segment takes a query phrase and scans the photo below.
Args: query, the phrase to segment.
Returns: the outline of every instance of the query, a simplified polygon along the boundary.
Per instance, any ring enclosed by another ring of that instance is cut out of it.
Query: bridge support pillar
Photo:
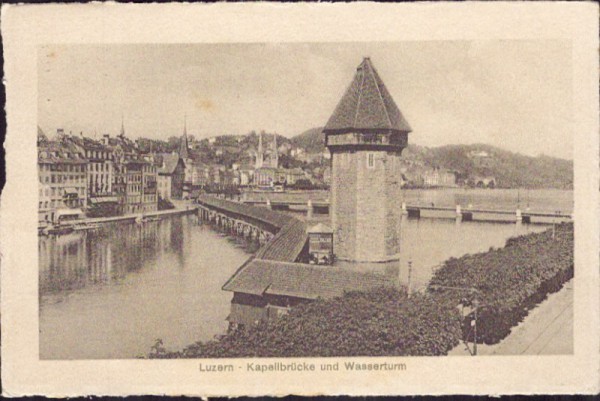
[[[311,200],[309,199],[307,203],[307,217],[308,219],[312,219],[313,217],[313,205]]]
[[[461,213],[462,219],[462,221],[473,221],[473,213],[471,212],[463,212]]]
[[[523,221],[522,211],[518,208],[516,210],[516,222],[517,224],[521,224]]]
[[[420,209],[418,208],[407,208],[407,216],[411,218],[420,218]]]

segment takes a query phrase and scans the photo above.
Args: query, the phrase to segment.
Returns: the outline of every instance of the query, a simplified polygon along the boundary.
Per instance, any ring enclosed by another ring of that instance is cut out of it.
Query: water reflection
[[[143,224],[116,224],[104,226],[99,229],[90,231],[80,231],[65,235],[44,237],[39,238],[40,277],[39,284],[41,295],[82,288],[90,284],[105,284],[123,279],[128,273],[139,271],[149,261],[166,252],[182,255],[184,230],[183,219],[167,219],[160,222],[150,222]],[[182,259],[178,264],[182,265]]]
[[[199,225],[195,216],[182,216],[143,224],[115,224],[93,232],[77,232],[56,237],[39,237],[40,273],[40,358],[47,359],[130,358],[147,353],[156,338],[162,338],[170,349],[179,349],[198,340],[207,340],[225,332],[232,294],[221,290],[222,286],[249,256],[243,249],[244,242],[216,232],[208,225]],[[508,237],[542,229],[546,226],[466,222],[458,224],[453,220],[423,218],[419,220],[404,219],[402,225],[401,259],[386,270],[405,284],[408,280],[408,261],[412,262],[411,282],[414,289],[424,285],[431,276],[433,267],[452,256],[485,251],[490,247],[502,247]]]
[[[207,340],[226,331],[231,294],[221,290],[221,286],[249,256],[242,247],[230,244],[228,240],[212,231],[210,227],[199,225],[195,216],[170,218],[141,225],[133,224],[116,224],[95,232],[77,232],[63,236],[41,237],[39,242],[40,334],[40,358],[48,359],[132,358],[147,352],[156,338],[163,338],[170,346],[180,348],[199,339]]]

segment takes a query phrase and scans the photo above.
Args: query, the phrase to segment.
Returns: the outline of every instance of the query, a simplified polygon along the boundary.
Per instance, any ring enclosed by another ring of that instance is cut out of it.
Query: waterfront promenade
[[[196,208],[189,204],[178,203],[174,209],[147,212],[134,214],[130,214],[106,217],[76,219],[63,222],[60,226],[71,226],[84,225],[88,224],[91,225],[107,223],[132,221],[138,218],[159,217],[177,215],[191,213],[196,213]]]
[[[549,295],[547,299],[534,308],[520,324],[513,328],[509,336],[499,343],[494,345],[478,344],[478,355],[561,355],[573,353],[573,278],[557,292]],[[451,351],[448,355],[471,355],[462,342]]]

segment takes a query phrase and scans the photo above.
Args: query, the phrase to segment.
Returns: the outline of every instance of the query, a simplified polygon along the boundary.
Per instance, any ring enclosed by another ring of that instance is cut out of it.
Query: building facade
[[[128,214],[141,213],[143,210],[142,202],[143,190],[143,183],[142,179],[143,175],[143,168],[146,162],[138,160],[133,160],[125,163],[125,178],[126,184],[125,209],[125,213]]]
[[[432,169],[428,170],[423,174],[423,178],[424,186],[429,187],[456,187],[456,175],[449,171],[437,168]]]
[[[142,180],[143,184],[142,205],[142,211],[145,212],[156,211],[157,209],[158,198],[157,179],[157,168],[152,162],[146,162],[142,167]]]
[[[87,197],[86,170],[87,161],[82,153],[72,144],[55,141],[48,141],[38,144],[39,210],[38,218],[39,222],[53,223],[60,209],[84,209]]]
[[[126,167],[125,163],[114,163],[112,188],[113,194],[116,200],[118,214],[124,214],[126,211],[127,196]]]
[[[401,196],[401,152],[407,145],[410,128],[373,66],[369,58],[365,58],[357,69],[355,77],[324,128],[327,146],[331,154],[331,214],[334,248],[337,259],[358,262],[385,262],[399,259],[401,211],[397,204]]]
[[[184,193],[183,191],[185,175],[185,165],[181,157],[177,154],[167,154],[163,156],[162,166],[158,170],[158,192],[162,199],[175,199],[179,200],[183,199]]]
[[[276,168],[269,168],[263,167],[255,170],[254,173],[254,185],[258,187],[264,187],[262,188],[272,187],[277,180],[278,177]]]

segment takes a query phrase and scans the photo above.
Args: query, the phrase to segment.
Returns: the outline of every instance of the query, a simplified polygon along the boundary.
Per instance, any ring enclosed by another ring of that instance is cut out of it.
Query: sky
[[[570,42],[554,40],[495,41],[438,41],[347,43],[216,44],[49,45],[40,47],[38,53],[38,125],[47,133],[54,133],[59,128],[86,135],[119,134],[122,118],[127,136],[163,139],[182,134],[185,118],[188,133],[197,138],[264,130],[290,137],[325,124],[350,83],[363,57],[369,57],[389,91],[413,130],[409,137],[410,143],[432,147],[453,144],[485,143],[532,156],[541,154],[568,159],[573,159],[572,102],[572,62]]]

